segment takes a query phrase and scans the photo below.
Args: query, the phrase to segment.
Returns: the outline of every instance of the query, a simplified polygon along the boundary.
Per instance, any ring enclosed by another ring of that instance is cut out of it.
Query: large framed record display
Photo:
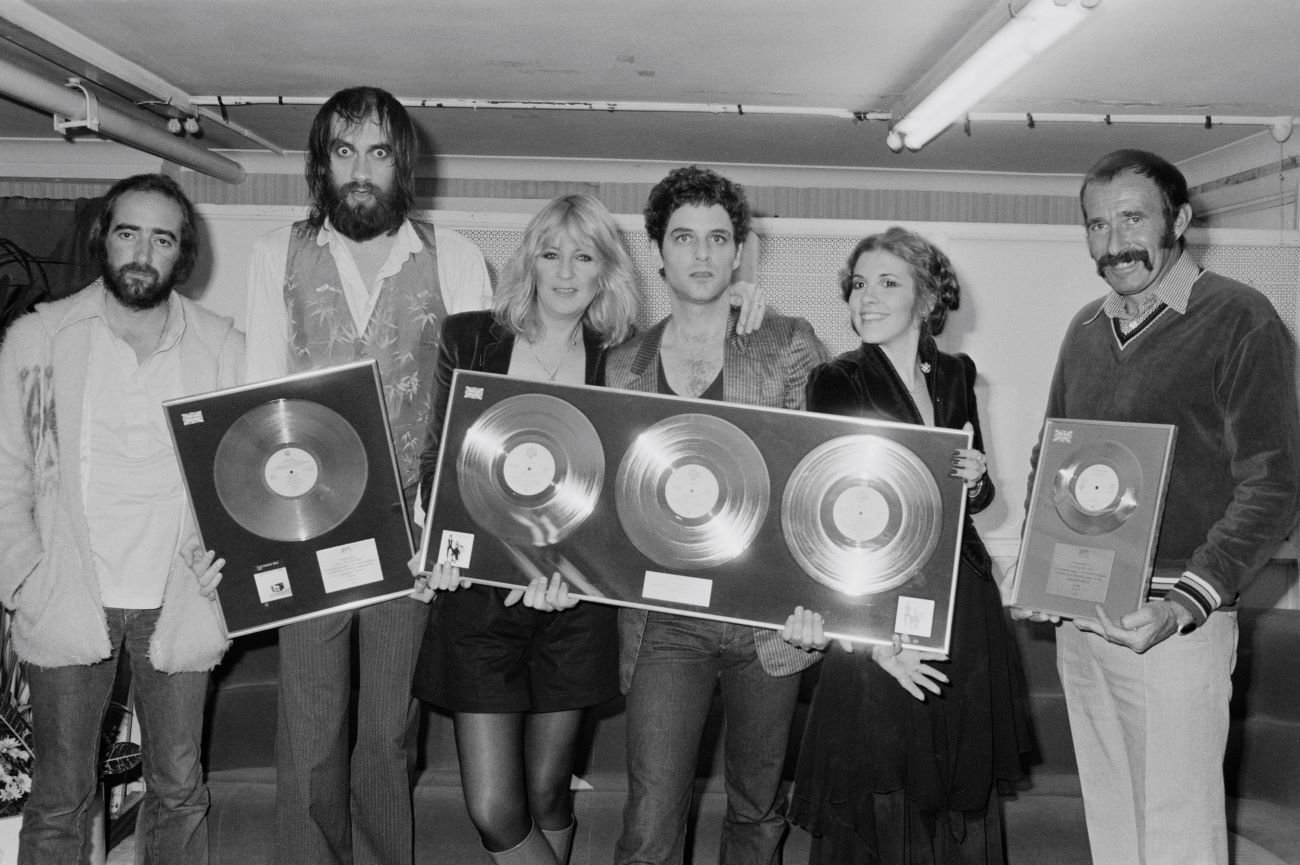
[[[406,564],[414,549],[376,364],[369,360],[166,402],[164,406],[203,543],[226,560],[218,595],[228,631],[235,636],[410,594],[413,585]]]
[[[525,585],[532,577],[561,572],[579,595],[596,601],[779,628],[797,604],[824,613],[828,634],[863,642],[891,642],[895,634],[915,648],[947,652],[965,496],[963,482],[949,476],[952,451],[971,446],[966,432],[592,387],[537,382],[461,370],[455,373],[421,556],[425,566],[452,563],[470,580],[498,586]]]
[[[1044,426],[1011,604],[1068,618],[1097,619],[1095,609],[1099,604],[1113,622],[1143,604],[1149,585],[1176,439],[1176,427],[1169,425],[1058,419],[1047,418]]]

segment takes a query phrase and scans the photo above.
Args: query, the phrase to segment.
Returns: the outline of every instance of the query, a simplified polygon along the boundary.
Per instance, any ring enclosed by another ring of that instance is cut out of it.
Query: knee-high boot
[[[558,830],[540,829],[543,835],[553,850],[557,865],[568,865],[576,828],[576,817],[572,817],[567,827]]]
[[[529,833],[523,841],[508,850],[497,852],[487,851],[496,865],[557,865],[555,854],[546,838],[534,823]]]

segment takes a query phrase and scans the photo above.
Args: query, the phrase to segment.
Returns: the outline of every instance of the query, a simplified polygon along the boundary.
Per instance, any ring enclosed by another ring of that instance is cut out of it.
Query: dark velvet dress
[[[814,834],[812,863],[1000,863],[1004,861],[996,788],[1022,776],[1021,752],[1028,749],[1029,735],[1023,700],[1023,681],[988,554],[968,515],[986,507],[993,498],[993,484],[987,477],[977,496],[969,502],[963,530],[949,662],[934,664],[951,679],[938,696],[927,693],[924,703],[915,699],[872,660],[869,650],[848,654],[833,644],[823,662],[800,752],[788,817]],[[808,410],[922,424],[922,416],[880,348],[864,345],[814,370],[808,385]],[[959,429],[968,421],[974,428],[974,447],[984,450],[974,396],[975,366],[968,357],[939,354],[932,339],[923,338],[920,352],[938,426]]]

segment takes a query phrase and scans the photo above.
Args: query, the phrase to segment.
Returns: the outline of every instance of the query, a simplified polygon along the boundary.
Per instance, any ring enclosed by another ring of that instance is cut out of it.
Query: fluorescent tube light
[[[952,50],[900,101],[896,115],[901,118],[890,129],[888,143],[892,150],[918,150],[1019,70],[1082,22],[1099,0],[1000,0]]]

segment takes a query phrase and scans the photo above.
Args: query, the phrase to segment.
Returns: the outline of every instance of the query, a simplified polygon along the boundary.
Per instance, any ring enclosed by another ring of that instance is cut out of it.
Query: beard
[[[155,308],[164,302],[170,295],[176,281],[170,271],[165,278],[153,266],[129,263],[113,270],[106,266],[101,270],[105,285],[112,295],[124,306],[130,309],[143,311]]]
[[[398,192],[392,187],[384,188],[369,184],[351,182],[338,186],[330,184],[326,191],[326,211],[332,226],[346,237],[354,241],[363,242],[394,230],[400,225],[406,214],[398,205]],[[355,191],[369,191],[373,197],[369,204],[351,204],[347,197]]]

